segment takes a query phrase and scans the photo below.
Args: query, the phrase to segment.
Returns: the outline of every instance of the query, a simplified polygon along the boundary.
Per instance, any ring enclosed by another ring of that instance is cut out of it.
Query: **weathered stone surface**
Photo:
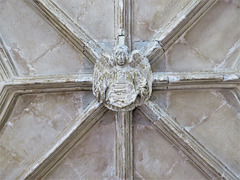
[[[133,117],[134,119],[134,148],[135,170],[135,178],[138,179],[199,179],[207,179],[203,174],[190,163],[188,158],[180,151],[179,151],[167,140],[165,138],[161,133],[157,131],[154,127],[140,112],[136,110]]]
[[[66,74],[84,72],[92,72],[93,67],[91,63],[89,63],[85,57],[73,47],[52,27],[40,16],[37,13],[27,2],[22,0],[16,1],[12,0],[6,1],[5,0],[0,3],[0,18],[1,34],[6,45],[16,64],[21,75],[27,75],[31,76],[36,75],[45,75]]]
[[[166,101],[167,107],[165,106],[169,113],[174,117],[176,117],[179,122],[212,153],[230,168],[234,172],[238,175],[240,171],[239,167],[240,161],[240,144],[237,143],[240,136],[240,119],[239,112],[237,108],[234,103],[232,104],[227,101],[226,98],[230,97],[231,90],[228,94],[228,96],[222,96],[222,90],[196,90],[191,91],[187,91],[176,91],[168,92],[167,100]],[[163,103],[161,98],[153,99],[164,108]]]
[[[240,51],[240,34],[239,19],[240,13],[239,9],[240,3],[239,1],[224,1],[222,0],[217,3],[209,12],[204,15],[202,19],[191,28],[187,33],[183,35],[180,39],[168,52],[165,57],[166,59],[166,71],[192,71],[215,70],[222,70],[235,68],[239,64],[240,56],[239,49]]]
[[[184,8],[189,1],[187,0],[178,1],[170,0],[172,1],[166,0],[161,1],[155,0],[150,0],[146,1],[142,0],[137,0],[139,1],[134,1],[134,22],[133,35],[134,41],[144,41],[151,40],[156,33],[160,31],[165,26],[170,23],[173,18],[177,16],[178,16],[179,11]]]
[[[0,154],[0,175],[2,179],[14,179],[21,174],[24,169],[33,162],[37,157],[61,132],[89,103],[93,97],[90,92],[85,93],[81,92],[79,93],[66,93],[34,95],[26,95],[20,96],[9,120],[5,128],[1,133],[0,146],[1,147]]]
[[[94,0],[80,0],[82,1],[76,0],[71,0],[67,1],[63,0],[54,0],[54,2],[70,16],[74,21],[78,23],[78,25],[92,37],[98,41],[101,42],[113,42],[114,40],[114,1],[112,0],[100,0],[102,1]]]
[[[147,58],[143,56],[142,52],[136,50],[129,54],[127,46],[123,45],[119,45],[114,48],[113,53],[111,57],[103,57],[97,60],[94,68],[93,85],[93,93],[99,102],[104,103],[106,107],[114,111],[128,111],[133,110],[137,106],[142,105],[151,96],[152,88],[152,74],[151,70],[150,65]]]
[[[82,179],[115,179],[114,148],[115,125],[114,118],[114,113],[110,111],[100,120],[100,122],[95,125],[93,129],[91,129],[79,143],[75,145],[75,146],[63,160],[45,179],[49,180],[56,179],[71,179],[75,180]]]
[[[197,124],[203,120],[216,109],[221,105],[221,99],[214,96],[210,90],[195,90],[197,91],[191,90],[193,91],[187,90],[189,91],[176,91],[168,92],[166,98],[166,102],[167,106],[166,107],[170,114],[177,118],[180,123],[186,127],[190,127],[193,125]],[[160,92],[153,93],[158,95],[155,101],[156,102],[161,105],[163,103],[159,98],[162,93]]]
[[[176,146],[180,148],[187,154],[192,153],[194,157],[189,156],[199,168],[210,176],[219,176],[235,177],[225,167],[225,165],[239,177],[240,148],[238,143],[239,135],[239,90],[239,71],[189,73],[193,71],[239,69],[239,26],[237,22],[239,18],[239,1],[233,0],[219,1],[191,30],[186,33],[166,53],[164,48],[169,46],[186,28],[191,26],[196,19],[190,18],[188,25],[180,26],[181,22],[194,12],[194,8],[206,5],[205,9],[211,6],[210,1],[192,1],[191,8],[184,8],[191,1],[158,1],[154,0],[146,1],[139,0],[133,1],[134,49],[139,49],[147,44],[157,32],[157,39],[149,45],[149,49],[134,52],[145,60],[152,62],[157,52],[166,54],[154,62],[151,67],[152,71],[159,72],[154,74],[154,90],[167,90],[154,92],[148,91],[145,100],[151,95],[151,100],[159,104],[166,112],[153,102],[148,103],[148,109],[139,109],[147,115],[155,125],[154,127],[138,110],[134,110],[134,134],[131,133],[131,123],[124,123],[131,118],[131,112],[118,112],[115,117],[121,120],[116,129],[123,134],[114,138],[115,132],[114,112],[109,111],[95,127],[72,149],[72,145],[82,137],[107,110],[103,105],[95,101],[81,114],[82,110],[94,99],[91,92],[83,92],[65,93],[70,91],[91,90],[92,80],[92,74],[81,74],[87,72],[93,73],[93,67],[79,51],[82,51],[94,63],[105,51],[97,45],[105,45],[111,48],[117,44],[131,45],[131,14],[129,10],[130,4],[123,4],[127,1],[71,0],[67,1],[59,0],[41,0],[31,1],[43,11],[50,10],[48,14],[39,13],[48,18],[56,17],[50,23],[61,29],[63,36],[48,24],[25,0],[0,0],[0,17],[1,35],[21,75],[26,75],[35,77],[17,77],[12,81],[12,76],[4,77],[3,71],[7,69],[1,61],[0,66],[0,79],[8,81],[7,86],[1,81],[0,106],[0,117],[4,117],[4,121],[0,118],[0,128],[5,127],[1,133],[0,144],[0,177],[14,179],[20,174],[28,179],[35,176],[42,177],[56,162],[60,162],[49,174],[45,179],[115,179],[121,177],[128,177],[132,169],[131,162],[132,156],[131,137],[134,136],[134,151],[135,179],[207,179]],[[118,77],[124,76],[121,81],[126,80],[124,85],[137,86],[141,80],[134,81],[134,77],[126,78],[126,74],[131,76],[135,70],[143,74],[144,78],[151,82],[147,73],[140,68],[119,68],[111,67],[109,71],[115,71],[117,78],[108,78],[119,82]],[[131,98],[125,97],[124,93],[112,99],[117,101],[122,98],[126,100],[119,107],[128,107],[137,96],[145,91],[136,91]],[[10,118],[8,118],[14,97],[23,93],[32,93],[20,97]],[[113,8],[121,8],[120,14],[129,17],[118,19]],[[36,77],[35,75],[57,75],[74,74],[65,76]],[[167,141],[155,128],[164,132],[166,137],[170,138],[172,142]],[[179,15],[180,10],[189,10],[189,14]],[[172,23],[171,18],[180,18],[180,23]],[[33,94],[41,92],[61,92],[53,94]],[[174,117],[185,127],[186,131],[175,121]],[[62,10],[53,6],[52,1],[59,5]],[[77,47],[73,48],[64,36]],[[119,41],[114,41],[114,30],[115,34]],[[122,86],[122,91],[130,89]],[[191,90],[198,89],[209,88],[209,90]],[[171,28],[162,29],[170,24]],[[204,12],[204,8],[200,8],[199,12]],[[116,147],[125,146],[116,151]],[[200,141],[206,149],[201,148]],[[135,53],[128,52],[131,57]],[[147,72],[151,72],[148,64]],[[105,84],[95,79],[101,85]],[[175,89],[185,89],[179,92]],[[168,111],[174,118],[168,116]],[[64,128],[71,123],[67,130]],[[62,156],[69,151],[65,158]],[[219,158],[224,165],[218,162]],[[100,67],[99,72],[105,68]],[[152,88],[148,83],[148,89]],[[138,60],[136,64],[141,65]],[[175,73],[171,71],[181,71]],[[236,88],[230,90],[226,88]],[[80,30],[79,25],[84,31]]]
[[[206,147],[216,156],[232,170],[236,175],[240,176],[240,145],[238,141],[240,137],[240,113],[236,112],[230,105],[224,104],[217,109],[201,124],[195,129],[189,131]]]

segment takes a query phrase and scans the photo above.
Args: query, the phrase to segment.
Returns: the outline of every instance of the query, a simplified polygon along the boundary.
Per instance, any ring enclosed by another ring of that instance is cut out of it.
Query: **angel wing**
[[[92,86],[94,96],[96,97],[99,102],[103,102],[103,101],[105,98],[105,92],[107,88],[107,80],[109,76],[109,71],[112,66],[113,66],[112,61],[113,63],[111,56],[108,54],[103,54],[101,58],[97,60],[94,67],[93,80],[93,88]]]
[[[131,53],[130,58],[130,66],[136,69],[146,78],[148,86],[149,94],[148,96],[150,97],[151,96],[152,88],[152,82],[153,80],[151,68],[150,64],[148,60],[143,54],[140,50],[135,50]]]

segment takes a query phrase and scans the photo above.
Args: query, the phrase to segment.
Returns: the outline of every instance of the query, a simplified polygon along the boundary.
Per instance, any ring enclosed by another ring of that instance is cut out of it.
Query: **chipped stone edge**
[[[114,27],[115,45],[123,45],[123,44],[127,46],[130,53],[132,50],[132,25],[133,17],[132,4],[133,4],[132,0],[115,0],[114,3]]]
[[[190,134],[186,131],[184,127],[179,124],[176,119],[172,118],[169,114],[152,101],[148,101],[142,106],[138,108],[155,126],[158,130],[162,133],[181,150],[185,153],[196,166],[207,176],[211,179],[225,179],[238,180],[237,176],[232,172],[219,160],[213,155],[202,145]]]

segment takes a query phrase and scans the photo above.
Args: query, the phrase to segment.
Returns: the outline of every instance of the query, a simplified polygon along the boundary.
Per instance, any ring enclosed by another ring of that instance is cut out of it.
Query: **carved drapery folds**
[[[152,88],[152,74],[150,65],[148,59],[144,57],[141,51],[136,50],[129,54],[127,46],[123,45],[119,45],[114,48],[111,56],[106,55],[97,60],[94,68],[93,87],[93,93],[99,102],[103,102],[106,107],[114,111],[128,111],[133,110],[137,106],[141,105],[151,96]]]

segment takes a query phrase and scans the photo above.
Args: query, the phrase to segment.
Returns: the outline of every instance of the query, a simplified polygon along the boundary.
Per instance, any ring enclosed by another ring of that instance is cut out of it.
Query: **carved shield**
[[[152,90],[152,74],[150,65],[148,59],[144,56],[142,52],[137,50],[133,51],[130,55],[127,55],[127,47],[121,45],[115,47],[112,56],[107,56],[103,55],[102,57],[98,59],[94,67],[93,89],[93,93],[99,102],[102,102],[109,109],[115,111],[129,111],[133,110],[137,106],[139,106],[143,103],[150,97]],[[119,63],[120,59],[124,60],[123,64]],[[118,51],[120,54],[119,56]]]
[[[133,81],[131,74],[131,72],[127,71],[123,71],[125,72],[115,72],[114,76],[108,90],[107,95],[108,103],[116,107],[121,108],[125,107],[133,103],[134,103],[135,100],[137,95]]]

